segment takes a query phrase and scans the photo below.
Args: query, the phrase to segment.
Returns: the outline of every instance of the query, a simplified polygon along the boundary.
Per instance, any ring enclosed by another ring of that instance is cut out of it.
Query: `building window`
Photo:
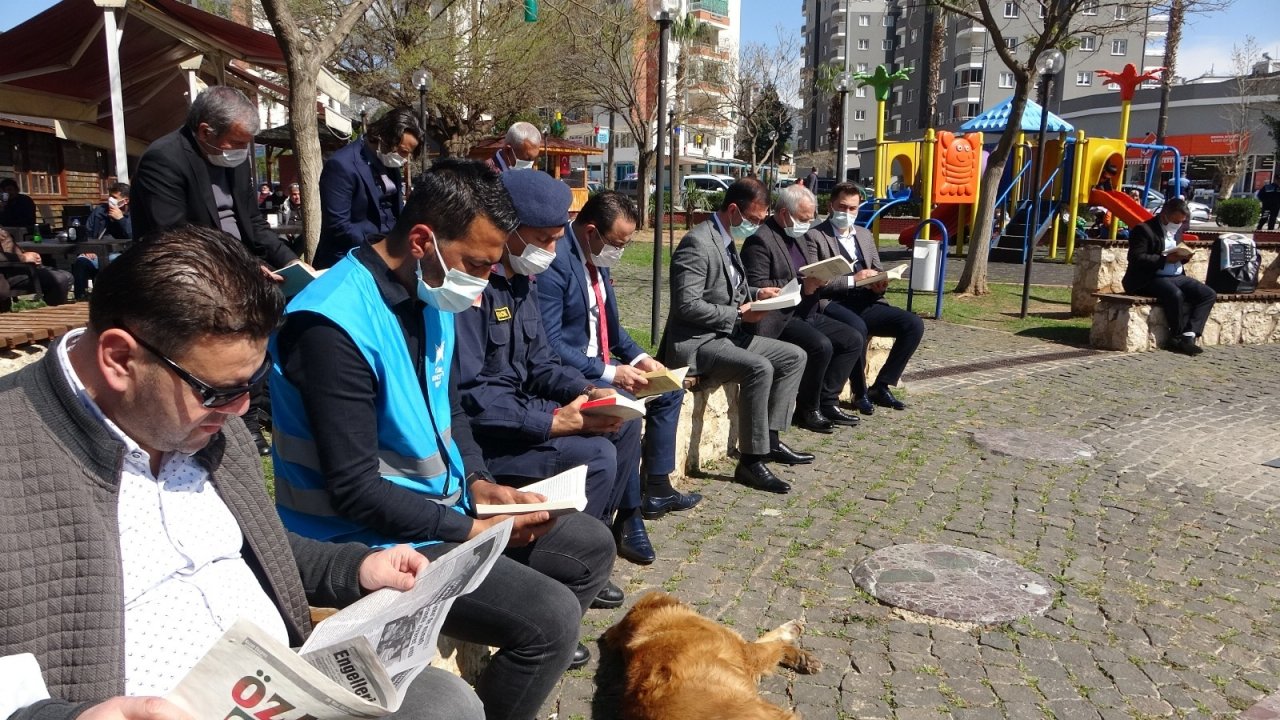
[[[910,42],[913,43],[918,42],[919,38],[919,29],[912,29],[910,32]]]
[[[891,14],[886,14],[882,16],[882,26],[887,27],[892,27],[894,24],[894,18]]]
[[[1114,15],[1116,20],[1123,21],[1129,19],[1129,7],[1122,5],[1116,5],[1114,9]]]
[[[865,98],[867,95],[867,88],[864,86],[856,88],[855,93],[855,97],[860,98]]]
[[[946,85],[945,78],[939,78],[939,93],[946,93]]]
[[[980,85],[982,82],[983,72],[983,68],[966,68],[956,73],[956,88],[970,85]]]
[[[1046,0],[1040,0],[1040,4],[1038,12],[1038,16],[1043,19],[1046,15],[1046,9],[1045,4]]]
[[[1082,13],[1087,16],[1097,16],[1099,4],[1098,0],[1087,0],[1082,6]]]
[[[1013,72],[1000,72],[999,77],[999,88],[1015,88],[1015,80]]]
[[[1078,71],[1076,75],[1076,85],[1081,87],[1086,86],[1090,86],[1092,83],[1092,79],[1093,75],[1091,71]]]
[[[1097,45],[1097,37],[1093,35],[1087,35],[1080,38],[1080,50],[1088,52],[1096,51]]]
[[[731,152],[731,138],[727,137],[722,137],[719,142],[721,151],[726,154]]]
[[[856,133],[854,139],[859,142],[865,140],[865,134],[863,133]]]
[[[858,22],[859,27],[868,27],[870,24],[870,15],[863,14],[859,15]]]
[[[865,38],[860,38],[857,42],[857,49],[861,51],[869,50],[869,40]]]
[[[1005,38],[1005,44],[1007,49],[1014,52],[1017,48],[1019,43],[1018,39],[1014,38]]]
[[[866,121],[866,111],[863,109],[854,109],[854,121]]]
[[[1003,17],[1008,18],[1015,18],[1019,17],[1019,8],[1017,2],[1004,2],[1004,10]]]
[[[913,102],[915,98],[915,93],[914,89],[909,88],[906,92],[906,102],[909,103]]]
[[[1116,56],[1122,56],[1127,54],[1127,39],[1117,39],[1112,41],[1111,46],[1111,55]]]
[[[892,51],[894,48],[894,43],[893,39],[883,39],[881,45],[882,51]]]
[[[913,128],[913,121],[909,118],[903,120],[903,132],[910,132]]]
[[[859,73],[865,73],[869,72],[869,67],[868,63],[857,63],[855,71]]]

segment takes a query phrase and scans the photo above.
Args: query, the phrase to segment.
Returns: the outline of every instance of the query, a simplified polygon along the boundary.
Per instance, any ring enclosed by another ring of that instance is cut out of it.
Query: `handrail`
[[[926,222],[922,222],[918,224],[911,240],[912,246],[911,268],[914,272],[915,264],[915,258],[914,254],[915,244],[919,237],[920,230],[926,226],[936,224],[941,234],[939,266],[935,288],[936,300],[934,319],[941,319],[943,302],[946,263],[949,246],[949,237],[945,224],[935,218],[931,218]],[[909,313],[912,309],[914,288],[912,283],[908,283],[907,309]]]
[[[897,204],[901,204],[909,201],[911,197],[907,197],[892,199],[882,205],[876,210],[872,214],[862,227],[868,228],[889,208]]]

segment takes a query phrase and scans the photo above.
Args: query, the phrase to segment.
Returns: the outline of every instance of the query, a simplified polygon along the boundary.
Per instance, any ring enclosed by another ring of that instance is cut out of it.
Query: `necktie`
[[[588,264],[587,266],[591,277],[593,289],[597,304],[597,317],[600,351],[603,362],[607,365],[610,361],[609,340],[602,279],[595,265]]]

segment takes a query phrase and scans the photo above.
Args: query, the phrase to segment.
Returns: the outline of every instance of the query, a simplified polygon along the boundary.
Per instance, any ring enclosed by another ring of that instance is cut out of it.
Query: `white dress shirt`
[[[240,617],[250,620],[282,643],[288,644],[288,633],[279,610],[241,555],[244,537],[233,515],[210,482],[207,471],[191,455],[175,452],[165,454],[158,477],[151,474],[149,454],[103,415],[70,364],[68,350],[84,332],[76,329],[64,337],[55,350],[65,377],[84,407],[125,447],[117,510],[124,592],[125,624],[125,691],[127,695],[162,695],[168,694],[225,631]]]
[[[597,308],[596,294],[593,288],[594,282],[591,272],[587,265],[587,251],[583,250],[582,275],[586,289],[588,332],[588,343],[584,353],[586,357],[593,358],[602,356],[599,345],[599,319],[601,315]],[[600,378],[604,383],[612,383],[616,374],[616,364],[608,363],[603,368]],[[575,243],[580,250],[584,248],[578,241],[570,223],[566,230],[566,235],[562,241]],[[597,276],[600,280],[601,297],[607,297],[607,291],[603,283],[603,276],[597,268]],[[650,356],[643,352],[629,363],[633,366]]]

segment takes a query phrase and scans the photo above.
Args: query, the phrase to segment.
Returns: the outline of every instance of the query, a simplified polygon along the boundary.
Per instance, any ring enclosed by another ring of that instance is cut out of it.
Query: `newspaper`
[[[297,654],[245,619],[237,621],[167,697],[199,720],[220,720],[266,718],[277,720],[336,720],[340,718],[377,718],[398,711],[406,686],[435,658],[439,631],[454,599],[475,589],[486,576],[509,540],[512,522],[507,519],[429,564],[409,591],[380,589],[320,623]]]

